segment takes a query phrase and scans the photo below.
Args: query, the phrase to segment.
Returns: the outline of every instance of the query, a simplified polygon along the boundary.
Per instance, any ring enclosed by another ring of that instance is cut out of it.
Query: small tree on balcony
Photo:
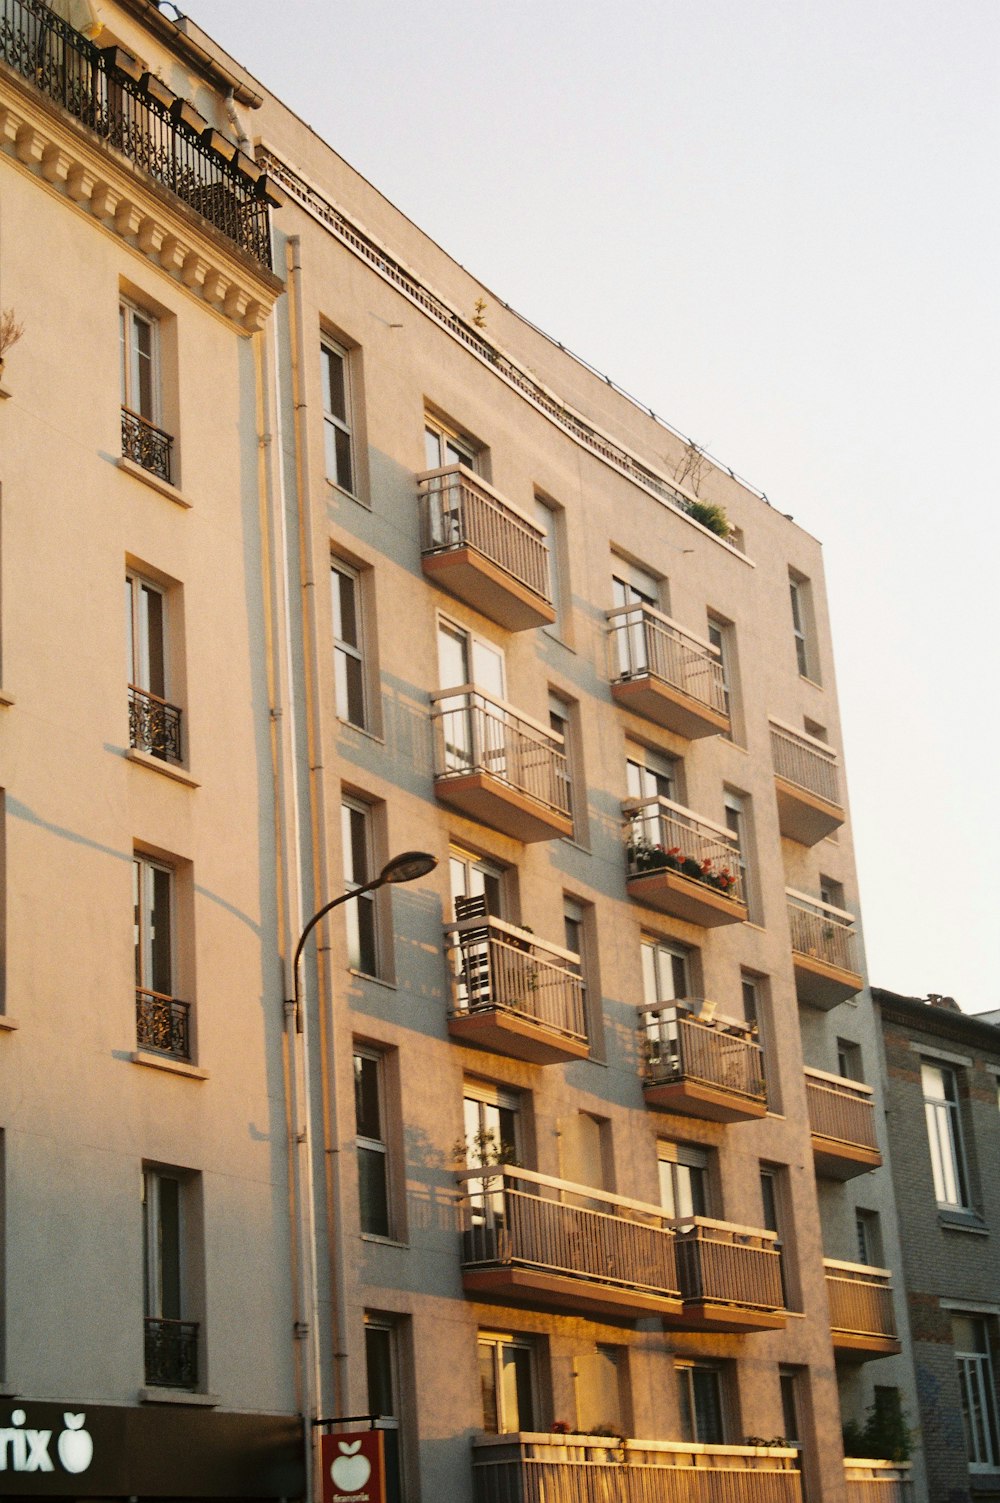
[[[906,1420],[898,1389],[878,1386],[863,1425],[856,1420],[850,1420],[843,1426],[845,1456],[891,1461],[898,1464],[909,1460],[912,1449],[912,1432]]]

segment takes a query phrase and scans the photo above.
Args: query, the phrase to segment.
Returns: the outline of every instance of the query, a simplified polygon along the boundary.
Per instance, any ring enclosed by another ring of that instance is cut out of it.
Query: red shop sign
[[[320,1451],[323,1503],[385,1503],[385,1475],[382,1430],[364,1430],[322,1435]]]

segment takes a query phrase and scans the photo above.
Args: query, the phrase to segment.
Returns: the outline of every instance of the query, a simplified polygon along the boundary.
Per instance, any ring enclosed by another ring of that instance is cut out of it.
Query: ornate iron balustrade
[[[435,737],[435,779],[461,778],[471,773],[484,773],[539,802],[567,819],[571,814],[568,760],[562,749],[563,739],[475,686],[467,684],[432,694],[432,720]]]
[[[766,1104],[762,1051],[750,1028],[728,1020],[702,1018],[695,1013],[703,1005],[698,998],[659,1006],[639,1006],[640,1024],[646,1043],[646,1080],[651,1084],[661,1084],[684,1079],[693,1080]]]
[[[587,1036],[584,1003],[584,983],[578,972],[579,957],[539,940],[531,933],[489,916],[467,918],[445,928],[454,961],[452,1015],[461,1016],[489,1009],[503,1009],[585,1043]]]
[[[787,905],[793,951],[846,971],[858,974],[855,938],[852,916],[819,900],[800,895],[787,895]]]
[[[628,877],[632,878],[660,870],[669,870],[715,889],[736,902],[745,902],[743,877],[738,845],[731,832],[704,819],[685,807],[662,797],[626,803]]]
[[[897,1338],[889,1270],[824,1258],[824,1267],[830,1311],[830,1327],[836,1341],[837,1335],[892,1340]]]
[[[682,1295],[686,1301],[701,1301],[775,1312],[784,1309],[780,1255],[775,1234],[761,1229],[745,1228],[700,1217],[675,1223],[677,1265]]]
[[[145,1379],[148,1386],[193,1390],[198,1385],[198,1346],[199,1326],[197,1322],[150,1317],[145,1317],[144,1324]]]
[[[725,1503],[801,1503],[801,1482],[796,1451],[791,1448],[691,1444],[588,1436],[519,1433],[514,1435],[479,1437],[473,1441],[473,1496],[476,1503],[611,1503]]]
[[[805,1068],[808,1114],[812,1133],[825,1138],[878,1151],[872,1088],[862,1083]]]
[[[131,747],[167,761],[178,763],[182,762],[181,729],[182,710],[148,691],[129,685],[129,727]]]
[[[662,1209],[625,1199],[593,1188],[550,1178],[530,1171],[499,1165],[463,1172],[458,1177],[466,1192],[462,1255],[463,1267],[515,1265],[655,1294],[676,1296],[679,1290],[673,1236]]]
[[[771,720],[770,733],[773,763],[775,775],[837,806],[841,803],[836,752],[814,738]]]
[[[542,531],[520,514],[470,470],[459,464],[427,472],[417,477],[420,490],[421,553],[434,553],[470,546],[545,601],[551,603],[547,546]]]
[[[640,603],[617,607],[606,613],[611,654],[610,672],[612,683],[645,675],[659,679],[690,696],[717,713],[728,716],[728,706],[721,657],[715,648],[688,632],[653,608]]]
[[[171,454],[173,439],[170,435],[126,407],[121,408],[122,455],[167,483],[171,483]]]
[[[119,48],[100,49],[39,0],[4,0],[0,10],[0,58],[47,97],[210,222],[219,231],[268,270],[271,266],[270,224],[263,177],[256,181],[206,144],[202,135],[218,135],[181,99],[169,105],[142,86],[138,68]],[[169,99],[169,91],[154,83],[158,93]]]
[[[136,988],[136,1019],[137,1047],[163,1054],[181,1061],[190,1061],[190,1004],[143,988]]]

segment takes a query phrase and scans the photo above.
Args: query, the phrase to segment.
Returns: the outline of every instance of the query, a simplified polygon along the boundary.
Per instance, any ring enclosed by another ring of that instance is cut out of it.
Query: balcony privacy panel
[[[726,1304],[768,1311],[784,1309],[779,1250],[772,1233],[740,1229],[699,1217],[690,1224],[677,1227],[676,1256],[682,1295],[686,1301]]]
[[[838,1332],[844,1336],[896,1340],[896,1330],[891,1288],[888,1271],[863,1265],[854,1265],[825,1259],[824,1264],[830,1312],[830,1325],[836,1341]]]

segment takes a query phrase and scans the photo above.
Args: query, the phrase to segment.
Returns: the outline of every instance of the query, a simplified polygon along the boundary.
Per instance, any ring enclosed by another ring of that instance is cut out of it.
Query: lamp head
[[[382,869],[379,875],[379,885],[407,883],[428,875],[437,865],[437,858],[427,852],[415,851],[406,851],[390,859]]]

